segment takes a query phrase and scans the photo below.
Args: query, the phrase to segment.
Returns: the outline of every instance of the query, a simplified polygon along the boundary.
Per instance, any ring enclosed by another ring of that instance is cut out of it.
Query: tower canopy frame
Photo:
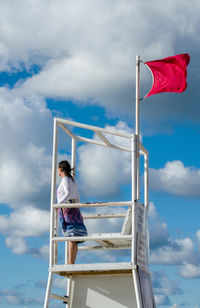
[[[56,273],[62,276],[74,277],[78,275],[105,274],[131,274],[133,278],[134,291],[137,304],[136,308],[143,308],[138,267],[149,274],[148,267],[148,251],[149,247],[148,238],[148,227],[149,189],[149,161],[148,152],[140,142],[138,151],[138,136],[135,134],[130,134],[117,130],[98,127],[80,123],[65,119],[54,118],[53,147],[52,164],[51,206],[50,219],[50,246],[49,275],[45,303],[45,308],[49,307],[48,305],[53,274]],[[57,168],[58,146],[58,126],[71,138],[71,166],[76,171],[76,154],[77,142],[84,142],[130,153],[131,157],[131,201],[124,201],[85,203],[61,204],[56,204],[56,186]],[[117,206],[123,206],[129,209],[126,214],[117,214],[113,213],[104,215],[100,214],[85,215],[84,219],[113,218],[120,218],[124,217],[124,222],[121,233],[109,233],[93,234],[83,238],[77,237],[73,237],[73,241],[79,241],[81,240],[98,243],[98,247],[90,246],[83,246],[82,249],[131,249],[131,258],[130,262],[101,263],[67,265],[67,255],[68,243],[72,238],[58,236],[58,228],[57,209],[66,207],[73,208],[116,207]],[[144,156],[144,201],[142,204],[137,196],[140,189],[138,178],[138,155]],[[65,264],[58,264],[58,242],[65,242]],[[94,133],[93,138],[87,138],[74,132],[74,128],[78,128],[92,131]],[[129,141],[128,146],[124,147],[117,143],[109,140],[111,136],[119,137]]]

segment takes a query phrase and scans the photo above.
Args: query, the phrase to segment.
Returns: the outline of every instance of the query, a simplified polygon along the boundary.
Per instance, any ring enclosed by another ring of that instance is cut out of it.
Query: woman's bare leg
[[[78,247],[77,243],[75,242],[70,241],[69,244],[69,253],[68,260],[68,264],[73,264],[75,263],[76,255],[77,255]]]

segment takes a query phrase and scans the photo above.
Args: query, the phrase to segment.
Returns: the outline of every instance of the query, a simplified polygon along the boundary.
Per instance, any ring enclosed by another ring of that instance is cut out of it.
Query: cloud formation
[[[200,230],[198,230],[196,234],[197,238],[199,241],[200,243]]]
[[[40,236],[48,231],[49,231],[49,211],[46,211],[35,208],[28,206],[27,207],[14,211],[8,216],[0,216],[0,232],[7,235],[12,236],[13,234],[18,237],[23,237]]]
[[[186,278],[190,278],[196,275],[195,277],[199,277],[199,272],[200,254],[191,238],[183,238],[173,239],[170,235],[168,230],[167,225],[157,212],[154,203],[150,201],[150,211],[149,209],[150,217],[149,221],[150,241],[150,263],[154,264],[177,265],[179,266],[179,272],[182,277]],[[196,236],[199,237],[199,231],[197,231]]]
[[[190,6],[186,0],[182,1],[182,10],[180,14],[179,5],[170,0],[163,9],[162,5],[158,3],[153,8],[150,4],[145,2],[146,10],[143,10],[144,1],[126,1],[118,0],[110,2],[103,0],[101,2],[97,1],[86,0],[84,4],[80,0],[75,3],[67,2],[62,0],[57,3],[51,0],[40,1],[36,2],[30,0],[29,5],[25,0],[21,0],[13,5],[6,1],[1,1],[2,21],[1,33],[2,43],[1,54],[2,68],[11,65],[20,65],[21,62],[26,64],[34,60],[36,63],[40,55],[44,62],[51,58],[60,58],[64,55],[70,58],[78,54],[83,53],[92,55],[95,54],[102,60],[106,60],[110,53],[110,59],[125,52],[126,58],[132,56],[132,50],[136,49],[134,42],[138,43],[138,51],[144,50],[146,55],[150,52],[157,55],[165,50],[171,51],[175,42],[174,36],[183,37],[192,37],[195,41],[195,34],[198,33],[199,23],[199,18],[198,13],[194,19],[193,12],[194,7],[198,10],[196,1],[192,0]],[[138,23],[141,26],[140,31],[136,31]],[[155,15],[154,23],[150,22]],[[167,32],[165,27],[166,23],[168,26]],[[34,33],[34,37],[30,36],[30,33]],[[22,13],[20,7],[24,8]]]
[[[166,305],[166,306],[170,304],[170,302],[169,297],[168,297],[165,295],[158,294],[158,296],[156,293],[155,298],[156,305]]]
[[[200,169],[192,167],[187,167],[180,161],[174,161],[170,162],[167,162],[163,168],[157,170],[150,168],[150,182],[151,188],[160,191],[180,196],[189,197],[195,197],[200,196]]]
[[[181,294],[183,293],[181,289],[180,288],[179,283],[176,281],[169,280],[165,271],[153,271],[152,274],[152,282],[154,290],[155,296],[155,300],[157,305],[170,305],[171,303],[169,297],[172,295],[176,295]]]
[[[0,216],[0,233],[6,236],[5,242],[6,246],[11,249],[12,252],[19,255],[28,254],[35,258],[48,259],[49,253],[49,246],[44,244],[40,247],[31,247],[25,240],[25,238],[32,237],[38,237],[48,232],[49,232],[49,211],[41,210],[30,206],[28,207],[24,207],[20,209],[12,211],[9,216],[5,215]]]
[[[162,264],[182,264],[183,260],[188,261],[193,261],[194,259],[194,245],[191,239],[189,238],[185,238],[183,239],[179,239],[171,240],[169,245],[167,245],[161,248],[159,248],[151,252],[150,261],[151,263]]]
[[[35,258],[39,258],[47,260],[49,259],[49,247],[48,245],[44,245],[40,247],[29,247],[24,239],[25,238],[22,238],[14,236],[15,237],[7,237],[5,241],[6,246],[11,249],[12,253],[15,254],[19,255],[28,254]]]
[[[149,208],[149,212],[150,218],[149,223],[150,243],[150,249],[153,249],[151,250],[167,245],[169,242],[169,234],[168,230],[167,225],[163,220],[158,214],[156,210],[156,208],[153,202],[150,202]]]
[[[0,131],[2,138],[0,149],[1,154],[0,159],[0,171],[1,175],[0,184],[1,203],[7,204],[13,208],[24,206],[31,203],[44,208],[48,206],[47,199],[50,187],[51,171],[51,157],[49,154],[51,144],[51,140],[49,136],[49,127],[52,127],[52,116],[50,112],[46,107],[45,101],[38,97],[33,97],[25,98],[13,96],[9,90],[4,88],[0,88],[0,106],[1,110],[0,119]],[[40,127],[40,132],[37,131]]]
[[[38,297],[30,298],[26,297],[19,292],[14,290],[10,290],[4,289],[2,290],[0,290],[0,302],[1,302],[8,305],[13,305],[23,307],[21,306],[26,307],[38,305],[42,305],[44,300]]]
[[[200,278],[200,264],[197,265],[186,262],[184,262],[179,268],[180,272],[180,275],[185,278]]]
[[[8,237],[5,242],[7,247],[11,248],[12,252],[15,254],[21,255],[27,252],[28,248],[24,239],[20,238],[12,237]]]
[[[197,57],[195,52],[199,47],[198,35],[199,31],[199,14],[193,15],[194,10],[199,13],[198,4],[193,0],[188,4],[187,0],[182,1],[181,14],[179,4],[171,0],[166,4],[165,9],[158,3],[153,7],[146,1],[144,11],[144,1],[129,1],[117,0],[109,2],[105,0],[100,1],[96,0],[77,1],[76,4],[62,0],[57,3],[53,1],[29,1],[21,0],[13,5],[6,1],[1,1],[0,8],[2,13],[1,20],[1,26],[0,71],[19,71],[23,69],[30,71],[37,67],[37,72],[28,78],[17,83],[14,92],[23,95],[39,95],[52,98],[69,99],[77,103],[97,104],[117,113],[121,112],[130,113],[132,109],[133,93],[135,74],[135,55],[141,53],[143,60],[156,59],[183,52],[179,46],[190,47],[190,51]],[[145,107],[144,113],[145,121],[159,124],[168,116],[177,118],[186,116],[195,117],[197,113],[190,110],[199,110],[198,104],[193,103],[188,97],[183,98],[180,106],[180,99],[173,96],[162,98],[158,97],[161,104],[157,104],[157,99],[153,104],[158,108]],[[142,95],[144,95],[151,83],[151,77],[146,68],[142,68]],[[173,105],[167,101],[173,97]],[[137,30],[140,24],[140,31]]]

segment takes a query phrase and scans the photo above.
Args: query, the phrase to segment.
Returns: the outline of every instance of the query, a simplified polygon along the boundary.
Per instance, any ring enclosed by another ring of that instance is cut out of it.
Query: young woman
[[[65,160],[60,162],[58,166],[58,174],[62,179],[60,184],[57,190],[57,201],[59,204],[66,203],[79,203],[80,201],[78,190],[78,188],[72,176],[72,170],[69,162]],[[87,230],[84,224],[82,215],[79,208],[59,208],[59,217],[62,228],[63,234],[68,237],[79,236],[87,236]],[[82,242],[69,241],[69,249],[68,264],[74,264],[76,257],[78,249],[78,244]]]

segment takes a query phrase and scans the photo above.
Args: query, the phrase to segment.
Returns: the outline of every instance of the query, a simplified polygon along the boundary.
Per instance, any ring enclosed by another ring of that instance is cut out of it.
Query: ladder
[[[56,299],[65,303],[67,308],[101,307],[118,308],[122,307],[139,308],[154,308],[155,304],[148,265],[148,249],[149,249],[148,236],[148,151],[139,143],[140,155],[144,155],[144,205],[137,198],[137,165],[136,148],[137,140],[136,135],[122,133],[84,124],[62,119],[54,118],[52,174],[51,200],[50,221],[50,249],[49,272],[45,299],[44,308],[48,308],[50,303],[50,299]],[[58,125],[72,139],[71,162],[72,167],[75,168],[76,154],[76,145],[77,141],[86,142],[130,153],[132,161],[132,201],[116,202],[78,203],[68,204],[55,204],[55,198],[57,159]],[[83,215],[85,220],[90,219],[124,218],[123,225],[120,233],[101,233],[88,235],[87,237],[73,237],[73,241],[85,241],[87,245],[80,247],[79,250],[88,250],[92,251],[99,250],[120,250],[129,249],[131,252],[131,258],[129,262],[78,264],[71,265],[67,264],[67,255],[68,243],[72,238],[58,236],[58,232],[57,209],[62,207],[88,209],[112,207],[112,213]],[[52,293],[52,282],[55,274],[68,278],[68,288],[66,296],[62,296]],[[99,138],[90,139],[75,135],[71,127],[82,128],[88,130],[92,130]],[[129,140],[130,146],[126,148],[116,144],[112,144],[108,139],[107,135],[111,136],[115,136]],[[65,264],[58,264],[58,243],[65,242]],[[121,214],[117,214],[113,213],[113,208],[117,208],[124,209]]]

